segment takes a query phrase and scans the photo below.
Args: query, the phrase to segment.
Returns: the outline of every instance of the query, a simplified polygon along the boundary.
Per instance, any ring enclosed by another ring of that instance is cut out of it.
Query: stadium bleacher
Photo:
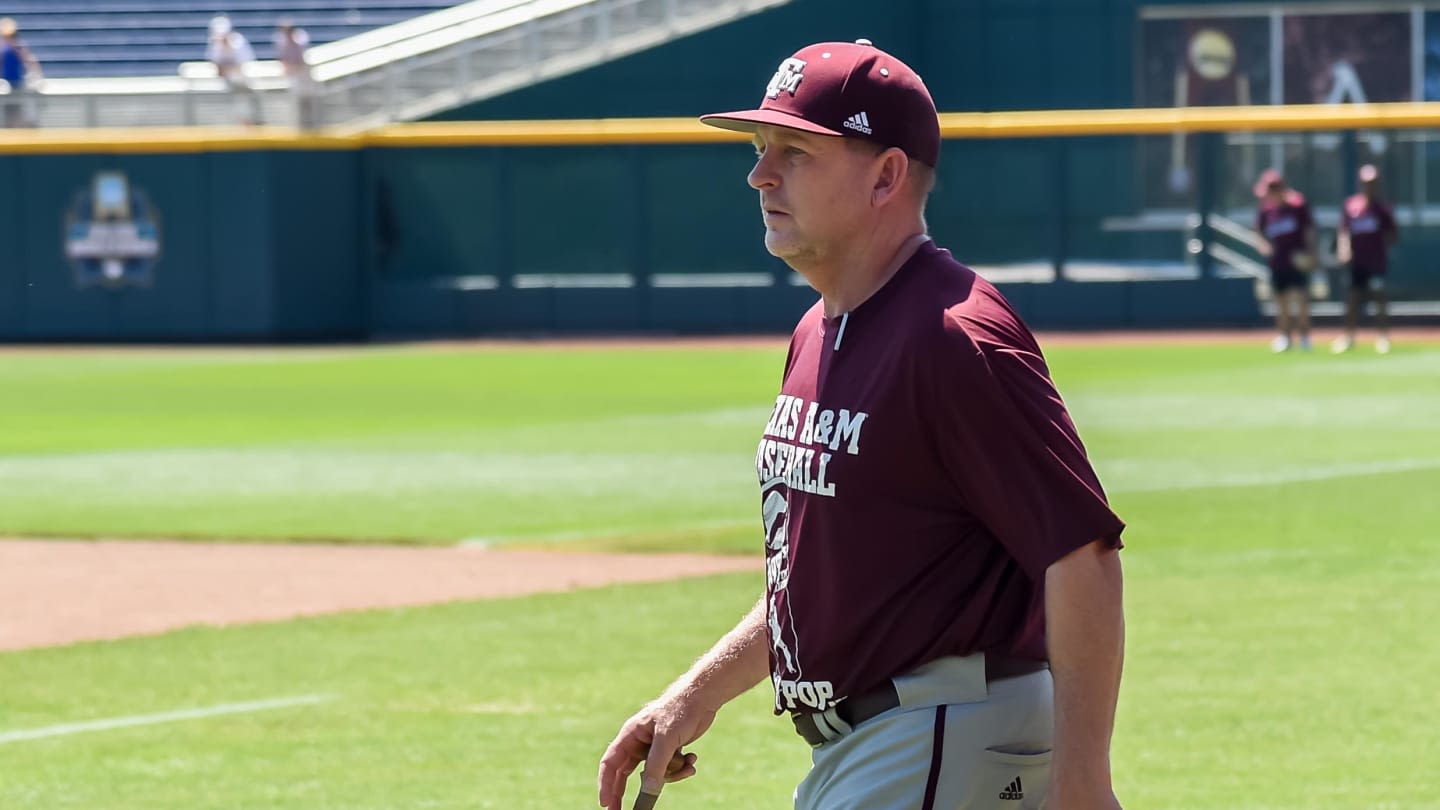
[[[309,32],[313,45],[329,42],[450,6],[442,0],[239,0],[201,5],[185,0],[22,0],[0,6],[0,15],[16,18],[23,39],[41,63],[47,78],[174,75],[180,62],[204,59],[209,21],[217,13],[227,13],[236,28],[249,39],[259,59],[274,59],[273,27],[283,17]]]

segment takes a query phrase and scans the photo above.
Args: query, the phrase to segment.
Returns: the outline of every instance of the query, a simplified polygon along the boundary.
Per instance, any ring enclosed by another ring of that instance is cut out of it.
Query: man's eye
[[[788,155],[797,156],[806,154],[803,150],[798,147],[790,146],[785,148],[785,153]]]

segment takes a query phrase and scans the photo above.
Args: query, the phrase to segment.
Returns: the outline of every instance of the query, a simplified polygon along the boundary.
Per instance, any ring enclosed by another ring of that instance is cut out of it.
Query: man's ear
[[[872,204],[877,207],[887,204],[902,192],[908,174],[909,158],[903,150],[892,146],[879,155],[880,162],[872,193]]]

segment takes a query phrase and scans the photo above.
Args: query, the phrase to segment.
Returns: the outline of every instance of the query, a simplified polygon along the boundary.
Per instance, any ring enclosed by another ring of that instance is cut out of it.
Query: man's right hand
[[[682,752],[682,748],[702,736],[711,726],[720,707],[762,681],[769,672],[766,630],[766,600],[761,598],[745,617],[662,695],[627,720],[601,759],[598,776],[599,804],[609,810],[620,810],[628,778],[643,762],[642,791],[658,796],[665,782],[678,781],[695,775],[696,754]]]
[[[598,777],[599,803],[608,810],[621,810],[627,780],[637,767],[644,763],[640,788],[648,793],[659,794],[664,784],[688,778],[696,773],[694,753],[681,753],[681,749],[703,735],[714,721],[716,710],[702,707],[687,697],[667,695],[649,704],[627,720],[601,759]]]

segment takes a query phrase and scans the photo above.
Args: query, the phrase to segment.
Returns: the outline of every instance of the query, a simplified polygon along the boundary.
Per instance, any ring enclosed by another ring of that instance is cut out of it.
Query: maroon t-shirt
[[[1118,548],[1124,523],[1112,513],[1032,335],[995,288],[927,241],[887,284],[844,319],[825,320],[819,303],[802,318],[792,339],[782,388],[757,454],[767,552],[768,629],[777,710],[820,710],[939,657],[991,651],[1040,660],[1046,659],[1042,585],[1047,567],[1076,548],[1101,538]]]
[[[1363,194],[1357,194],[1348,198],[1343,205],[1340,227],[1350,234],[1352,265],[1372,273],[1384,273],[1387,268],[1389,242],[1386,240],[1399,231],[1390,207],[1380,200],[1368,198]]]
[[[1258,211],[1255,229],[1271,243],[1272,252],[1269,258],[1269,268],[1277,270],[1294,270],[1293,255],[1306,250],[1305,233],[1314,224],[1309,206],[1304,196],[1290,189],[1279,204],[1263,200]]]

